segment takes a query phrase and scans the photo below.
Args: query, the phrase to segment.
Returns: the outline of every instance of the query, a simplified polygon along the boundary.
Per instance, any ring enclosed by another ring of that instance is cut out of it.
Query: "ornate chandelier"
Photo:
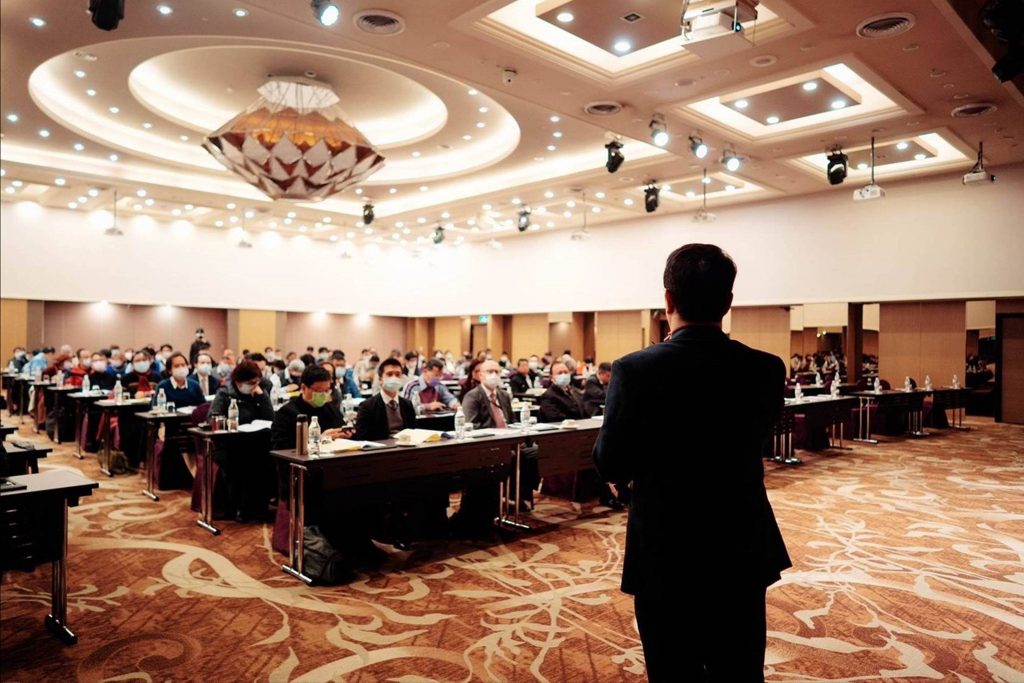
[[[266,83],[258,89],[261,97],[239,115],[205,138],[203,146],[221,163],[273,199],[316,201],[323,199],[373,174],[383,166],[385,160],[359,130],[346,121],[337,96],[330,88],[322,84],[298,79],[277,79]]]

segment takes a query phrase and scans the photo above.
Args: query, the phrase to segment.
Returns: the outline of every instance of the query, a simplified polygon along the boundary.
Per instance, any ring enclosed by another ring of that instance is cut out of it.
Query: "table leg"
[[[112,460],[112,433],[113,429],[112,422],[112,412],[102,410],[102,414],[108,415],[104,432],[102,455],[100,459],[100,471],[110,477],[114,476],[110,468]]]
[[[82,436],[81,431],[82,421],[81,410],[82,400],[75,400],[75,440],[76,446],[73,455],[79,459],[84,459],[84,457],[81,446]]]
[[[51,606],[51,611],[45,619],[45,626],[53,635],[68,645],[73,645],[77,643],[77,636],[67,627],[67,545],[68,523],[68,507],[67,500],[63,501],[60,557],[52,563]]]
[[[201,494],[200,499],[201,515],[196,524],[215,535],[220,535],[220,530],[212,524],[213,507],[212,502],[214,482],[212,438],[206,437],[205,442],[204,454],[205,460],[203,478],[201,484]]]
[[[860,402],[859,429],[858,437],[853,440],[855,441],[872,444],[876,444],[879,442],[871,436],[871,429],[870,408],[874,400],[872,397],[863,397],[858,397]]]
[[[304,574],[304,530],[305,526],[304,515],[305,506],[304,499],[304,491],[306,467],[292,462],[289,467],[289,563],[281,566],[283,571],[309,585],[313,583],[312,579]]]
[[[56,444],[60,444],[60,419],[61,415],[60,408],[60,399],[61,391],[54,391],[54,402],[53,411],[55,420],[54,427],[54,441]]]
[[[152,420],[147,420],[146,450],[145,454],[146,470],[146,486],[141,493],[149,497],[154,501],[159,501],[159,497],[155,492],[157,488],[157,482],[155,458],[155,444],[159,424]]]
[[[802,464],[803,461],[795,455],[795,448],[793,436],[793,432],[791,428],[787,428],[785,435],[785,451],[786,455],[784,463],[788,465],[797,465]]]
[[[522,530],[529,530],[533,528],[521,522],[519,518],[521,471],[521,466],[523,443],[519,442],[516,446],[514,460],[514,469],[500,486],[499,498],[500,502],[500,514],[496,522],[500,526]],[[514,496],[512,490],[513,484],[516,488]],[[509,513],[510,506],[513,510]]]

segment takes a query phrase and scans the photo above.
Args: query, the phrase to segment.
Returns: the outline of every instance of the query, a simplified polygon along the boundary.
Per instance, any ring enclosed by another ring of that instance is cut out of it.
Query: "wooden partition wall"
[[[791,346],[790,313],[786,307],[734,307],[731,312],[730,337],[751,347],[774,354],[784,361],[788,367]]]
[[[630,310],[628,311],[600,311],[595,313],[595,361],[600,362],[612,362],[624,355],[642,349],[647,343],[647,330],[644,328],[640,310]]]
[[[922,385],[926,376],[930,376],[936,386],[949,385],[953,374],[958,374],[961,384],[965,381],[966,309],[964,301],[939,301],[935,302],[883,303],[880,307],[878,342],[879,377],[890,382],[895,387],[902,386],[905,377],[909,376]]]

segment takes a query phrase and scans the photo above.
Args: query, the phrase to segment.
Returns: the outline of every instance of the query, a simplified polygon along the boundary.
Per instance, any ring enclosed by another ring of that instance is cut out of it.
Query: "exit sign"
[[[489,316],[487,315],[479,315],[478,318],[478,323],[481,324],[488,324],[489,322]]]

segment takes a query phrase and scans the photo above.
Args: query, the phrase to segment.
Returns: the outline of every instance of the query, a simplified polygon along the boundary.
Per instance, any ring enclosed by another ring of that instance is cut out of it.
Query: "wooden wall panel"
[[[569,350],[572,354],[572,324],[569,322],[554,322],[549,325],[549,339],[545,350],[549,350],[553,353],[555,357],[560,357],[565,350]]]
[[[996,300],[996,314],[1017,313],[1024,313],[1024,298],[1008,298],[1006,299],[1000,299]]]
[[[0,362],[4,362],[11,357],[12,349],[16,346],[28,346],[28,301],[21,299],[5,299],[0,299],[0,358]],[[26,352],[32,350],[27,348]]]
[[[574,358],[583,359],[585,355],[584,342],[585,333],[584,329],[585,321],[585,314],[581,312],[574,312],[572,316],[571,341],[570,347]]]
[[[964,382],[966,341],[966,309],[964,301],[952,302],[938,302],[885,303],[880,306],[878,351],[880,379],[888,380],[894,387],[902,386],[905,377],[910,376],[921,385],[928,374],[936,385],[948,385],[954,373]]]
[[[504,316],[498,315],[490,315],[487,327],[487,340],[486,347],[491,349],[494,358],[499,358],[505,344],[504,333]]]
[[[863,330],[863,354],[877,356],[879,351],[879,333],[874,330]]]
[[[644,344],[644,331],[641,325],[640,313],[637,309],[627,311],[600,311],[595,314],[595,348],[596,362],[612,362],[624,355],[643,348]],[[557,353],[560,349],[551,349]]]
[[[999,341],[1002,358],[998,368],[999,376],[1000,407],[999,412],[1000,421],[1024,425],[1024,318],[1018,317],[1002,318],[1001,330],[1003,338]]]
[[[238,343],[239,349],[235,349],[239,354],[247,348],[250,352],[261,351],[267,346],[275,344],[277,336],[276,327],[276,311],[241,309],[238,312]]]
[[[732,311],[730,337],[749,346],[778,356],[788,367],[791,343],[790,322],[790,312],[784,307],[734,307]]]
[[[546,351],[549,340],[548,314],[517,314],[510,316],[512,323],[512,336],[509,345],[513,360],[532,355],[541,355]]]
[[[583,332],[584,355],[596,357],[595,322],[595,313],[591,312],[587,312],[583,314],[584,325]]]
[[[450,317],[440,317],[434,319],[434,343],[436,347],[443,351],[450,351],[457,356],[460,354],[463,349],[461,338],[461,318],[454,316]]]

